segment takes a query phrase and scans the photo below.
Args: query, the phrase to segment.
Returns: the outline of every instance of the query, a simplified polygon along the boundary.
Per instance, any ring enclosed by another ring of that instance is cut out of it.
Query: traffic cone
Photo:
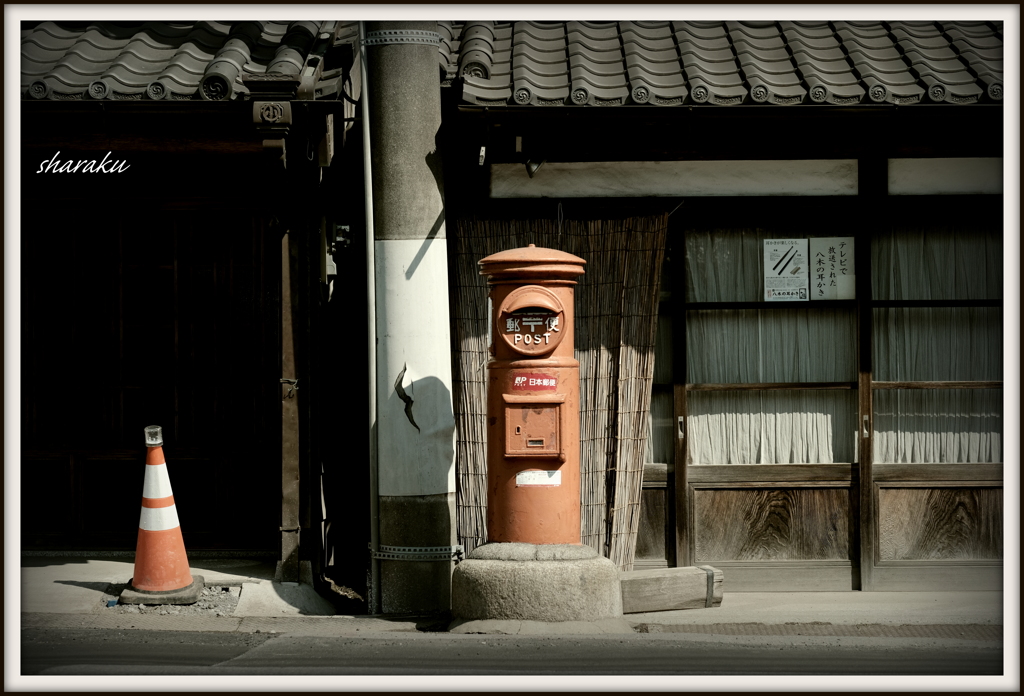
[[[150,426],[146,428],[147,453],[139,529],[133,577],[121,596],[120,603],[145,604],[190,604],[196,602],[204,586],[203,577],[191,575],[162,448],[162,432],[160,426]]]

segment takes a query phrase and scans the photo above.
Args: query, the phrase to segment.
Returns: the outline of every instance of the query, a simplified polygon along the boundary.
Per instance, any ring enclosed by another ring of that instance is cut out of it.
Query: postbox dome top
[[[584,272],[585,260],[572,254],[558,250],[540,247],[531,244],[526,247],[507,250],[493,254],[479,261],[481,275],[490,276],[491,281],[537,278],[544,278],[554,280],[573,280]]]

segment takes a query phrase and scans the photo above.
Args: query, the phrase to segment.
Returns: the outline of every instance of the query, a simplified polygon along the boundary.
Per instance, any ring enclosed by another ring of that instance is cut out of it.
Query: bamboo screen
[[[500,251],[534,244],[578,255],[588,263],[575,291],[576,329],[575,354],[580,363],[580,443],[582,542],[601,552],[624,571],[632,568],[640,513],[641,489],[654,364],[654,347],[660,275],[665,246],[667,215],[618,220],[584,221],[525,220],[513,221],[456,220],[450,229],[453,336],[453,384],[457,437],[457,534],[467,552],[486,541],[486,388],[488,297],[486,279],[479,274],[478,260]]]

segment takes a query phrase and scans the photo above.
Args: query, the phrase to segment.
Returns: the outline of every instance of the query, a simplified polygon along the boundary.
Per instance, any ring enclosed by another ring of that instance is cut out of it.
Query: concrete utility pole
[[[376,373],[379,516],[380,572],[380,608],[383,613],[446,610],[450,607],[451,554],[455,539],[454,417],[452,408],[448,284],[441,157],[436,144],[441,123],[437,27],[435,22],[366,22],[367,56],[376,289]]]

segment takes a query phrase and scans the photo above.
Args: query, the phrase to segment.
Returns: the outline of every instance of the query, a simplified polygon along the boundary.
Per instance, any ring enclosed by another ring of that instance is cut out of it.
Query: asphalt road
[[[91,629],[23,629],[21,665],[24,675],[637,675],[1001,675],[1003,656],[1001,643],[963,641],[842,638],[755,638],[737,639],[654,634],[598,637],[524,637],[430,633],[390,633],[371,637],[318,636]]]

